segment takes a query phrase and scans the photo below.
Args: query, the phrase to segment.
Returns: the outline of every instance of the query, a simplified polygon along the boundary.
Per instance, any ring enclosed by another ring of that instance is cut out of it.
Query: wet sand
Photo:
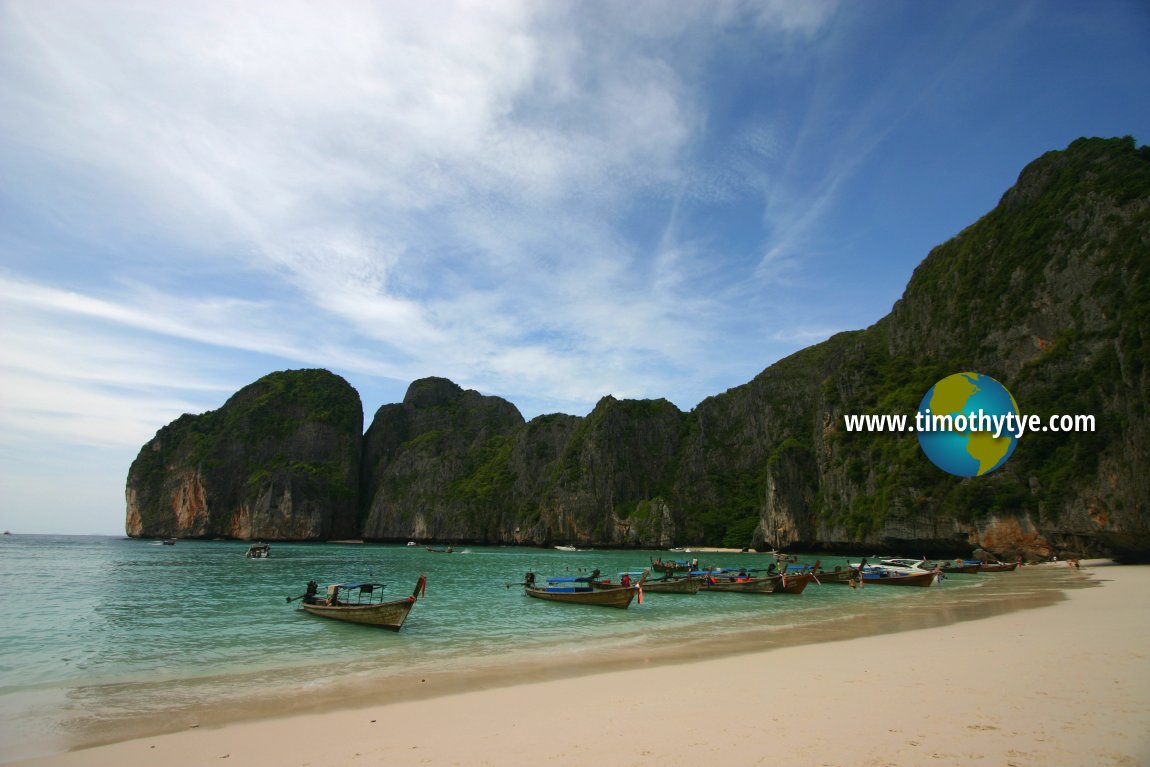
[[[346,765],[370,763],[453,765],[587,765],[683,764],[714,759],[734,764],[855,765],[984,764],[1007,765],[1145,765],[1150,759],[1150,567],[1103,567],[1074,570],[1032,567],[982,595],[921,610],[884,609],[865,620],[826,623],[803,631],[728,638],[720,647],[697,641],[656,654],[647,649],[567,662],[525,657],[514,675],[501,671],[443,675],[379,691],[366,679],[339,692],[340,711],[283,715],[292,710],[319,711],[335,702],[331,690],[310,700],[268,702],[267,719],[227,725],[226,711],[175,732],[15,763],[26,765],[207,765]]]

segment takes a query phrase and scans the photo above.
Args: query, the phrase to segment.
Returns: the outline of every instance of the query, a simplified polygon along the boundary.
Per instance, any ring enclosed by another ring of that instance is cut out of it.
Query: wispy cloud
[[[910,3],[865,8],[832,0],[608,3],[445,0],[429,5],[291,0],[193,3],[7,0],[0,5],[0,369],[5,400],[0,416],[0,452],[40,442],[129,450],[184,411],[202,412],[262,374],[287,367],[329,367],[364,391],[368,417],[418,377],[437,374],[514,401],[529,416],[542,411],[587,412],[601,396],[668,397],[683,407],[745,380],[797,345],[877,319],[878,310],[840,311],[857,286],[830,273],[850,267],[854,252],[828,260],[827,254],[860,231],[849,216],[868,172],[881,179],[907,124],[926,134],[965,112],[934,113],[936,100],[967,105],[993,80],[978,68],[1002,63],[1035,15],[1030,8],[989,14],[956,5],[941,22]]]

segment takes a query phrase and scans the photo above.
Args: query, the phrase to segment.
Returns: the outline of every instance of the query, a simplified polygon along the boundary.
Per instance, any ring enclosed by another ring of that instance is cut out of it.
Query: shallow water
[[[809,586],[801,596],[699,593],[693,596],[653,594],[624,611],[527,599],[516,585],[529,569],[543,576],[577,574],[598,567],[607,575],[641,568],[663,552],[623,551],[560,552],[552,549],[460,547],[452,555],[395,545],[274,543],[269,560],[246,560],[246,543],[181,540],[176,546],[110,537],[19,535],[0,538],[4,652],[0,657],[0,756],[6,760],[202,724],[382,700],[442,694],[479,685],[507,684],[648,662],[682,662],[701,657],[930,626],[1047,603],[1060,598],[1060,590],[1084,582],[1061,571],[1028,567],[1015,573],[950,577],[930,588]],[[384,581],[394,599],[410,594],[420,572],[428,575],[427,591],[398,633],[324,620],[301,612],[284,598],[302,593],[306,582]],[[771,558],[754,554],[693,554],[719,566],[765,567]]]

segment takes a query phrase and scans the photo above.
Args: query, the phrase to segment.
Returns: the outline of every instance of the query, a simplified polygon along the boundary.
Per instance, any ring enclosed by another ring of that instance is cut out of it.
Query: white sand
[[[179,732],[16,763],[59,767],[187,765],[350,767],[354,765],[476,765],[570,767],[633,765],[847,765],[1128,766],[1150,766],[1150,566],[1084,568],[1080,575],[1102,583],[1100,588],[1075,589],[1055,605],[935,628],[787,648],[746,655],[469,692],[433,699]]]

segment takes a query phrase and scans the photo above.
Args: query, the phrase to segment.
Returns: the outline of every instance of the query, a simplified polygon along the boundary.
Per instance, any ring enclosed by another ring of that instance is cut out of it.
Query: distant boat
[[[245,557],[251,559],[264,559],[270,557],[270,544],[262,543],[258,543],[252,544],[246,552]]]
[[[176,538],[166,538],[161,540],[162,545],[169,546],[174,546],[176,543]]]
[[[579,551],[575,546],[571,546],[558,545],[553,548],[560,551],[571,552]]]
[[[415,547],[419,545],[414,541],[408,541],[406,545],[408,547]]]
[[[301,608],[311,614],[336,620],[383,628],[393,631],[399,631],[418,598],[425,593],[426,576],[421,574],[410,597],[384,602],[382,592],[386,585],[381,583],[346,583],[327,586],[327,599],[317,597],[318,588],[315,581],[310,581],[306,593],[293,599],[302,599]]]
[[[690,560],[665,560],[661,559],[650,559],[651,568],[658,573],[672,573],[676,572],[687,573],[691,571],[700,569],[699,562],[697,558]]]
[[[599,576],[597,571],[591,575],[583,577],[566,577],[548,578],[545,586],[537,586],[534,573],[528,573],[523,584],[527,596],[550,601],[602,606],[626,609],[637,595],[641,598],[643,584],[647,576],[646,570],[636,584],[630,586],[596,587],[592,583]]]
[[[439,547],[425,546],[426,550],[433,553],[453,553],[454,551],[453,547],[450,546],[446,547]]]

